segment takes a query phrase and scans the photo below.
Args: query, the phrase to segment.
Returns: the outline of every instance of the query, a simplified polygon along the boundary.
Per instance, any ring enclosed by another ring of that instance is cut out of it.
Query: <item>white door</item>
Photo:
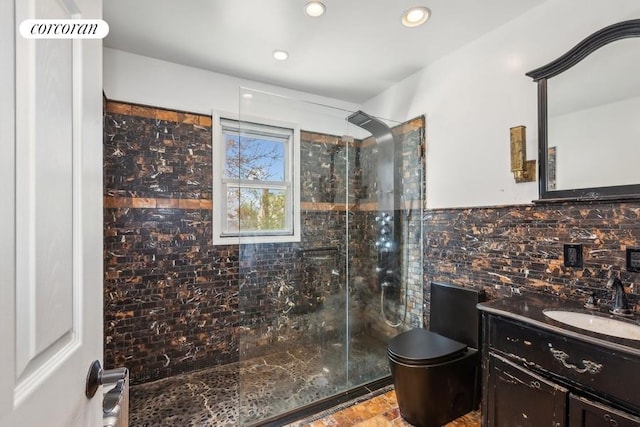
[[[91,361],[102,357],[102,40],[27,40],[18,33],[19,23],[28,18],[73,18],[102,19],[102,0],[1,0],[0,8],[0,340],[0,427],[78,426],[87,427],[101,425],[101,391],[92,399],[85,398],[85,381]]]

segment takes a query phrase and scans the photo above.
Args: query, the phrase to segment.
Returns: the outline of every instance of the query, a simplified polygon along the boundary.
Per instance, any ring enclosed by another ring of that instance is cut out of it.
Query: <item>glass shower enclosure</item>
[[[227,233],[239,245],[237,342],[240,362],[238,388],[241,425],[274,425],[292,414],[311,413],[332,405],[354,390],[366,390],[390,383],[386,349],[388,340],[402,331],[422,325],[422,215],[424,187],[424,119],[419,118],[403,123],[376,118],[362,111],[351,111],[242,87],[239,95],[239,116],[221,119],[226,148],[220,156],[226,170],[222,193],[227,195],[213,214],[223,216],[221,234]]]

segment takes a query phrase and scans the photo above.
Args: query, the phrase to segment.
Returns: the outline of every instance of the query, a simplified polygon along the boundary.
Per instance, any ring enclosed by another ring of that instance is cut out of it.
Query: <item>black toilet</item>
[[[434,427],[441,426],[477,408],[480,402],[480,316],[475,304],[485,300],[484,292],[469,288],[432,282],[430,304],[430,330],[418,328],[402,333],[390,340],[387,351],[399,409],[403,418],[413,425],[421,427]]]

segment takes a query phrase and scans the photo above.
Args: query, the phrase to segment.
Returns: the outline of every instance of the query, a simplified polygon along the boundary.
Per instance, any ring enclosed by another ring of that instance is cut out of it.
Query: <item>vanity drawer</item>
[[[553,376],[558,381],[576,385],[588,392],[592,391],[616,401],[635,412],[640,411],[640,358],[559,334],[549,332],[496,316],[486,316],[485,321],[489,349],[533,370]]]
[[[609,407],[572,394],[569,399],[570,402],[569,407],[569,427],[640,427],[640,419],[636,416],[613,409]]]

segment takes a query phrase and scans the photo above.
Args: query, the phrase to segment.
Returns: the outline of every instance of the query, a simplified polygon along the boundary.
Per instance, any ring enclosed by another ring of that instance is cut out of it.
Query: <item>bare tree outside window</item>
[[[290,185],[287,181],[287,149],[288,139],[242,130],[234,130],[224,131],[225,143],[225,175],[227,182],[226,219],[227,231],[236,233],[249,232],[279,232],[287,229],[287,202]]]
[[[238,135],[226,134],[226,177],[244,180],[275,181],[284,181],[284,144],[280,142],[254,138]]]

